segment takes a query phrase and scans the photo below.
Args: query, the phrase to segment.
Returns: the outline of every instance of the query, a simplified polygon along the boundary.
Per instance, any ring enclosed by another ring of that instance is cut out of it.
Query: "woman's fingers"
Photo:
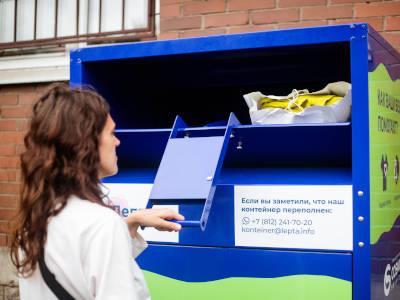
[[[153,212],[158,219],[158,224],[154,226],[157,229],[163,231],[177,231],[181,230],[182,226],[177,223],[169,221],[172,220],[184,220],[184,216],[172,210],[168,209],[154,209]]]
[[[168,232],[175,231],[179,231],[183,228],[182,227],[180,224],[168,221],[164,221],[159,225],[155,227],[155,228],[160,231],[170,231]]]
[[[126,220],[129,225],[133,228],[140,226],[153,227],[159,230],[166,231],[177,231],[181,230],[182,226],[178,224],[169,220],[185,220],[184,216],[170,209],[166,208],[158,208],[156,209],[147,209],[139,210],[135,212],[128,216]]]
[[[184,216],[170,209],[166,208],[164,209],[154,209],[154,211],[158,210],[162,210],[161,215],[163,215],[163,218],[167,220],[183,220],[185,219]]]

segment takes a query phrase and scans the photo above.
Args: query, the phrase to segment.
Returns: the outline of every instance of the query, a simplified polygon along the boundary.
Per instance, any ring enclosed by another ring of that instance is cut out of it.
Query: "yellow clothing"
[[[285,109],[288,111],[296,112],[300,112],[307,107],[315,105],[323,106],[327,106],[332,104],[344,98],[334,95],[315,95],[309,94],[307,95],[299,95],[295,102],[292,102],[289,110],[289,103],[292,99],[273,99],[266,97],[261,100],[261,105],[262,109],[267,109],[280,108]]]

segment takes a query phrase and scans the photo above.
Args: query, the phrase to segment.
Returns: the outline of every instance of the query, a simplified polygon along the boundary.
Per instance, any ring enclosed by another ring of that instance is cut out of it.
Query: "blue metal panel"
[[[340,166],[351,167],[351,123],[332,123],[330,124],[301,124],[279,125],[261,125],[257,126],[241,125],[232,126],[233,136],[228,145],[223,167],[228,168],[251,167],[256,168],[276,166],[280,168],[285,167],[316,165],[316,167],[327,166],[335,167]],[[121,143],[117,150],[120,165],[126,168],[157,168],[160,162],[166,146],[171,129],[155,129],[153,130],[117,130],[116,134]],[[192,128],[178,129],[177,137],[188,135],[193,138],[198,137],[205,137],[213,135],[224,135],[227,127],[212,127]],[[241,149],[236,148],[241,141]],[[272,140],[275,147],[270,147]],[[308,145],[303,148],[299,145]]]
[[[204,202],[200,221],[198,218],[181,221],[175,221],[183,226],[195,227],[199,225],[204,232],[206,226],[219,175],[221,170],[227,147],[229,142],[232,126],[240,124],[235,115],[231,113],[223,136],[192,137],[178,138],[178,129],[187,126],[181,118],[177,116],[161,162],[158,170],[150,196],[149,207],[153,204],[170,203],[179,203],[186,205],[192,202],[196,203],[196,208]],[[189,206],[193,209],[193,204]]]
[[[80,86],[83,82],[83,68],[82,61],[80,57],[80,48],[78,51],[78,49],[70,52],[70,85],[71,87]]]
[[[169,138],[176,138],[178,134],[178,130],[184,128],[188,127],[181,117],[178,115],[175,120],[174,124],[172,128],[171,133]]]
[[[369,230],[370,226],[369,211],[369,139],[368,130],[369,126],[368,103],[368,44],[367,46],[368,24],[355,25],[355,31],[350,43],[351,51],[351,62],[352,104],[352,154],[353,188],[353,228],[354,232],[353,255],[353,296],[354,300],[359,300],[370,299],[370,264],[369,260],[370,254],[370,241]],[[358,221],[359,216],[365,217],[363,222]],[[358,196],[358,191],[363,191],[364,196]],[[361,241],[364,247],[358,246]]]
[[[233,186],[217,186],[212,203],[211,209],[208,217],[207,226],[203,232],[198,228],[184,228],[179,234],[179,245],[211,246],[234,247],[234,225],[233,220],[234,216],[233,195],[234,197]],[[203,207],[204,204],[198,206],[194,205],[180,207],[180,212],[184,215],[186,219],[200,219]]]
[[[351,166],[351,127],[349,123],[333,123],[331,124],[300,124],[280,125],[258,126],[239,126],[233,128],[233,133],[235,137],[230,143],[226,157],[224,167],[250,167],[277,166],[281,167],[286,166],[316,165],[323,166]],[[237,147],[240,140],[242,148],[238,151]]]
[[[222,170],[218,184],[231,185],[256,185],[279,184],[314,185],[352,185],[352,172],[350,167],[339,168],[337,167],[327,168],[315,166],[317,167],[286,167],[264,168],[225,168]]]
[[[335,26],[331,26],[273,31],[240,34],[216,36],[194,38],[140,43],[132,44],[95,47],[82,49],[80,57],[84,62],[105,60],[124,59],[138,57],[145,57],[170,55],[220,51],[246,49],[252,48],[253,49],[267,47],[271,47],[338,42],[347,41],[355,34],[354,28],[359,25],[339,25]]]
[[[315,167],[311,168],[303,167],[298,167],[294,168],[288,167],[281,168],[278,167],[274,168],[223,168],[218,179],[217,185],[252,185],[280,184],[321,185],[345,185],[352,184],[352,171],[350,167],[346,168],[331,168]],[[120,168],[117,174],[111,177],[104,178],[102,182],[109,183],[153,183],[157,172],[157,168]]]
[[[119,168],[118,173],[113,176],[104,178],[102,181],[104,183],[145,183],[152,184],[154,181],[157,172],[157,168],[133,168],[127,169]]]
[[[206,199],[209,193],[217,164],[219,159],[224,137],[205,137],[203,138],[179,138],[169,140],[165,150],[163,158],[159,167],[150,198],[156,200],[167,200],[180,199],[184,200],[193,199]],[[211,179],[206,178],[211,177]]]
[[[201,229],[204,231],[206,227],[206,223],[207,223],[210,212],[213,199],[217,184],[223,164],[225,156],[231,137],[232,127],[235,125],[240,125],[240,123],[232,111],[227,123],[226,130],[224,135],[223,142],[219,155],[219,159],[217,163],[215,172],[214,177],[212,180],[212,188],[210,191],[203,209],[201,220]]]
[[[349,281],[352,281],[352,255],[344,253],[333,253],[289,251],[278,251],[251,249],[217,248],[171,246],[161,245],[150,245],[149,248],[138,257],[137,261],[142,269],[175,279],[190,282],[202,282],[222,279],[232,277],[248,277],[269,278],[302,274],[329,276]]]
[[[170,130],[116,130],[116,136],[121,142],[118,148],[117,148],[118,164],[124,168],[158,168],[159,165],[170,134]]]

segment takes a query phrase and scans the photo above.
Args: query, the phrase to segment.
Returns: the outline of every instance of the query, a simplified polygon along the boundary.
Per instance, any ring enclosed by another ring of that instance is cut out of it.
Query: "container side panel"
[[[400,143],[400,55],[373,32],[369,37],[369,107],[370,129],[370,172],[371,246],[371,299],[386,299],[391,300],[400,299],[400,194],[399,171]]]
[[[353,228],[354,232],[353,247],[353,300],[359,300],[370,299],[370,271],[369,262],[370,258],[369,237],[369,207],[367,199],[369,199],[369,183],[368,164],[369,160],[368,151],[368,107],[367,103],[368,95],[368,70],[367,25],[357,26],[350,43],[351,55],[352,110],[352,169],[353,191]],[[363,223],[359,221],[359,217],[364,217]],[[359,191],[363,191],[363,196],[359,197]]]
[[[368,52],[369,72],[373,71],[381,64],[385,65],[388,73],[393,81],[400,78],[400,53],[394,48],[376,32],[369,26],[368,44],[369,54]]]
[[[344,300],[351,299],[351,254],[335,254],[279,251],[220,248],[181,247],[177,246],[152,245],[138,258],[138,263],[143,270],[153,299],[297,299],[301,300],[338,299]],[[327,270],[330,270],[330,275],[325,275]]]

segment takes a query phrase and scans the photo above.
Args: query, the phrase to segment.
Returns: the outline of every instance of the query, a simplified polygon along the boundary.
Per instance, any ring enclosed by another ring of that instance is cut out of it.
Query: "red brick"
[[[18,174],[17,170],[7,170],[8,176],[8,181],[16,182],[17,180],[17,172]]]
[[[353,16],[353,8],[350,4],[345,6],[340,6],[318,7],[306,7],[302,8],[302,20],[317,20],[324,19],[322,20],[330,19],[349,18]]]
[[[205,14],[212,13],[225,12],[226,8],[226,4],[225,0],[212,0],[208,1],[198,1],[187,3],[183,5],[183,13],[184,15]]]
[[[20,160],[19,157],[0,157],[0,168],[6,168],[4,169],[11,168],[19,168],[20,164]]]
[[[36,88],[36,86],[34,85],[8,85],[10,86],[5,86],[1,88],[1,92],[8,93],[19,93],[34,92]]]
[[[267,8],[274,8],[276,7],[275,0],[246,0],[248,1],[240,0],[231,0],[229,3],[229,11],[242,10],[262,9]]]
[[[27,131],[29,127],[30,123],[30,121],[28,120],[17,120],[17,130],[20,131]]]
[[[385,2],[377,3],[363,4],[355,5],[355,16],[358,17],[382,16],[400,15],[400,1],[395,1],[397,2]]]
[[[20,184],[18,183],[0,183],[0,194],[11,194],[18,195],[20,191]]]
[[[201,26],[201,16],[197,16],[193,17],[187,17],[179,18],[167,19],[161,20],[161,31],[179,30],[186,29],[191,29],[200,28]]]
[[[326,20],[322,20],[318,21],[312,21],[304,22],[286,23],[282,23],[278,24],[278,29],[288,29],[301,28],[308,27],[323,26],[328,25],[328,21]]]
[[[0,145],[0,156],[12,156],[16,154],[16,146],[14,145],[10,145],[11,144],[7,145]]]
[[[9,222],[5,221],[0,221],[0,233],[9,233],[10,231],[10,226]]]
[[[145,41],[153,41],[157,40],[156,37],[141,37],[143,38],[139,38],[139,40],[140,42]]]
[[[16,181],[16,171],[14,170],[4,170],[0,169],[0,181]]]
[[[275,26],[276,25],[269,24],[267,25],[261,25],[251,26],[253,25],[248,26],[230,27],[229,29],[229,33],[233,34],[238,33],[255,32],[262,31],[270,31],[276,29]]]
[[[0,208],[0,220],[10,220],[14,218],[15,218],[17,212],[16,209]]]
[[[36,88],[36,90],[38,93],[42,93],[48,89],[51,84],[52,83],[44,83],[42,84],[38,84]],[[63,82],[67,84],[69,83],[67,82]]]
[[[19,104],[22,105],[27,105],[27,104],[31,105],[35,103],[38,100],[40,93],[34,92],[36,93],[28,93],[20,94],[19,97]]]
[[[182,38],[193,37],[209,36],[226,34],[226,29],[224,28],[217,28],[219,29],[214,29],[196,30],[184,31],[182,34]]]
[[[381,0],[331,0],[330,4],[336,4],[353,3],[359,3],[374,2],[383,1]]]
[[[11,207],[15,208],[17,203],[17,196],[15,195],[0,195],[0,207]]]
[[[300,7],[309,6],[326,5],[327,0],[281,0],[277,3],[279,3],[279,7],[283,8],[288,7]]]
[[[260,12],[256,12],[252,14],[252,23],[255,24],[263,24],[276,23],[289,22],[298,21],[299,19],[299,9],[278,9],[276,10],[271,10]]]
[[[161,18],[165,18],[176,17],[181,15],[181,5],[177,4],[173,4],[175,5],[170,5],[162,6],[160,9],[160,16]]]
[[[22,106],[18,107],[2,107],[0,110],[0,115],[4,118],[26,118],[31,116],[32,111],[32,107],[30,106]]]
[[[184,0],[160,0],[160,4],[161,6],[165,5],[178,3],[187,2],[187,0],[186,1]]]
[[[0,120],[0,131],[15,131],[17,128],[17,124],[16,120]]]
[[[179,32],[161,32],[158,36],[158,40],[162,40],[175,39],[179,38]]]
[[[386,17],[386,21],[385,30],[388,31],[399,31],[400,29],[400,17]],[[400,11],[399,14],[400,16]],[[379,31],[381,31],[380,29]]]
[[[386,33],[381,33],[382,36],[395,48],[400,48],[400,32],[390,32]]]
[[[25,134],[24,132],[0,132],[0,144],[3,143],[13,143],[20,144],[24,142],[24,138]]]
[[[372,26],[375,30],[380,31],[384,30],[383,29],[383,18],[379,17],[377,18],[369,18],[343,19],[332,20],[332,23],[329,24],[340,24],[359,23],[367,23]]]
[[[5,234],[0,234],[0,246],[3,247],[7,246],[7,239]]]
[[[0,94],[0,105],[16,105],[17,103],[17,94]]]
[[[210,15],[206,15],[204,21],[205,27],[219,27],[233,25],[241,25],[248,24],[249,22],[249,17],[247,12],[243,13],[234,13],[226,14]]]

